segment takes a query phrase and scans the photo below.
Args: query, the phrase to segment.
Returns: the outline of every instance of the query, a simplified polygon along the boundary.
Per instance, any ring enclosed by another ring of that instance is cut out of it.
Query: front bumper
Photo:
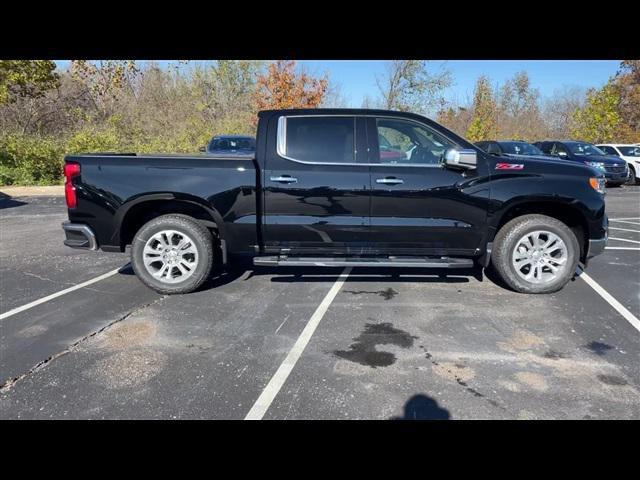
[[[63,222],[62,225],[66,237],[64,241],[64,245],[74,248],[93,250],[98,250],[98,244],[94,233],[90,227],[84,224],[67,222]]]
[[[628,169],[623,172],[604,172],[606,183],[625,183],[628,179],[629,173]]]
[[[606,246],[608,241],[608,218],[605,214],[603,221],[603,226],[605,233],[603,238],[597,239],[589,239],[588,244],[586,258],[588,259],[600,254],[604,252]]]

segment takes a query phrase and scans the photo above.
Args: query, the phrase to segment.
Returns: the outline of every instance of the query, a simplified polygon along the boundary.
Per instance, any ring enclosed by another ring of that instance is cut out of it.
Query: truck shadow
[[[16,200],[1,192],[0,193],[0,210],[22,206],[27,204],[27,202]]]
[[[196,291],[204,291],[216,288],[237,281],[245,281],[258,276],[271,276],[270,281],[278,283],[319,282],[334,283],[342,272],[344,268],[325,267],[257,267],[248,262],[243,262],[226,269],[215,269],[211,275]],[[480,282],[484,281],[483,269],[479,267],[468,269],[445,270],[440,269],[402,268],[354,268],[346,282],[380,282],[393,283],[408,282],[431,283],[469,283],[471,277]],[[135,275],[129,263],[121,268],[119,273],[123,275]]]

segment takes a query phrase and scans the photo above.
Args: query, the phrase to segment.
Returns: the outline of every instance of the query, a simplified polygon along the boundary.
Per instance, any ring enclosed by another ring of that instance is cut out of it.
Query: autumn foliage
[[[303,72],[296,74],[295,69],[295,61],[282,61],[272,63],[265,74],[258,76],[254,96],[257,110],[299,108],[316,108],[321,104],[328,87],[328,81],[326,77],[316,79]]]

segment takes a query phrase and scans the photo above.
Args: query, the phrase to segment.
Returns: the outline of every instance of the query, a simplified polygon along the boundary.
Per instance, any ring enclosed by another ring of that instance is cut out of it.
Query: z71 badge
[[[496,170],[521,170],[524,168],[524,164],[503,163],[497,163],[495,167]]]

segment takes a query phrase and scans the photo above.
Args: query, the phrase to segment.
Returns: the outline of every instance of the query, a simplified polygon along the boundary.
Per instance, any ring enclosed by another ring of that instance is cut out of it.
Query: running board
[[[401,257],[372,258],[350,257],[335,258],[327,257],[299,257],[277,256],[264,256],[260,257],[254,257],[253,262],[255,266],[305,266],[328,267],[344,267],[348,266],[359,267],[403,267],[426,268],[471,268],[475,265],[472,259],[455,258]]]

